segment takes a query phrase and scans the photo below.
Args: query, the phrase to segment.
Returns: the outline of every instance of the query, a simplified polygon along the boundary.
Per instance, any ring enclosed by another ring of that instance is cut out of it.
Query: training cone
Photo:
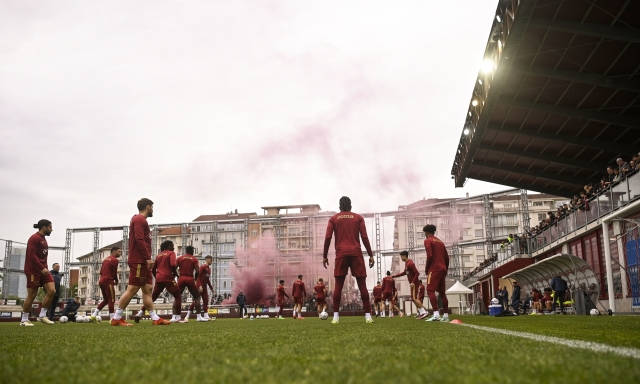
[[[458,319],[454,319],[456,320],[453,320],[449,323],[452,324],[462,324],[462,321]]]

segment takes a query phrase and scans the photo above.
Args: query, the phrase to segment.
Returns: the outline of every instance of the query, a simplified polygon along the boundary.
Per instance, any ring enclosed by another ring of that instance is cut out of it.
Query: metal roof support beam
[[[568,189],[564,191],[560,191],[556,188],[552,188],[540,187],[536,185],[521,183],[508,182],[504,180],[498,180],[493,178],[485,177],[487,178],[478,177],[474,177],[475,180],[484,181],[496,184],[502,185],[506,185],[519,188],[520,189],[526,189],[532,191],[558,196],[565,197],[573,197],[575,188]]]
[[[585,72],[579,73],[574,71],[562,70],[556,70],[548,68],[521,66],[512,65],[511,70],[524,74],[569,81],[579,83],[587,84],[624,90],[635,92],[640,92],[640,81],[617,77],[606,77]]]
[[[488,125],[486,130],[493,130],[530,137],[573,144],[590,148],[607,151],[615,153],[622,153],[631,154],[636,152],[637,148],[623,143],[613,143],[600,140],[596,141],[582,138],[578,138],[568,135],[562,135],[545,132],[528,130],[524,131],[519,128],[495,125]]]
[[[524,168],[494,164],[486,163],[475,163],[475,165],[482,165],[480,166],[502,171],[526,175],[534,177],[539,178],[567,183],[575,185],[580,186],[584,185],[584,180],[576,178],[569,176],[564,176],[556,174],[552,172],[544,171],[532,171]]]
[[[615,40],[618,40],[634,42],[640,42],[640,33],[631,29],[616,27],[609,27],[602,25],[583,23],[561,20],[553,20],[538,18],[530,18],[528,25],[530,27],[547,28],[547,29],[565,32],[598,37]]]
[[[492,147],[483,143],[478,147],[481,149],[489,150],[511,155],[522,157],[526,157],[545,161],[591,171],[604,173],[608,165],[579,160],[575,160],[571,158],[563,157],[541,153],[533,151],[525,151],[527,152],[512,149]],[[474,163],[474,165],[481,165],[483,164],[478,164]]]
[[[501,96],[498,100],[498,104],[507,105],[507,106],[533,110],[538,110],[544,112],[600,122],[608,124],[623,126],[640,129],[640,121],[637,117],[631,116],[619,115],[607,113],[601,113],[592,111],[575,109],[573,108],[556,106],[549,104],[535,103],[524,101],[514,100],[510,97]]]

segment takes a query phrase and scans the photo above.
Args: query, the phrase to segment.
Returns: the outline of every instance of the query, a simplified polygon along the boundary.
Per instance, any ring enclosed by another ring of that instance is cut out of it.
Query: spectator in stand
[[[630,164],[625,161],[621,158],[617,158],[616,163],[618,164],[619,168],[618,168],[621,179],[622,178],[626,177],[629,172],[631,171],[631,167]]]
[[[550,211],[547,213],[548,217],[548,221],[549,225],[553,225],[555,223],[556,219],[556,218],[555,214],[551,211]]]
[[[78,309],[80,308],[80,298],[76,296],[75,298],[71,299],[69,299],[63,310],[61,314],[61,316],[67,316],[69,321],[75,322]]]
[[[602,191],[607,188],[610,184],[609,180],[607,176],[605,176],[601,179],[600,186],[600,190]]]
[[[614,168],[613,171],[614,175],[613,182],[611,183],[615,184],[619,182],[622,178],[622,176],[618,168]]]
[[[615,174],[614,171],[614,167],[612,166],[608,166],[607,169],[608,179],[608,183],[609,185],[613,183],[614,183]]]

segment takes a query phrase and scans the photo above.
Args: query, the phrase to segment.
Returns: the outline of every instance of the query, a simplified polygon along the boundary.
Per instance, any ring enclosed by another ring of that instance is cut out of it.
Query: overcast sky
[[[453,197],[499,190],[503,187],[470,180],[464,189],[455,189],[450,170],[496,7],[496,0],[422,1],[228,1],[172,2],[155,1],[97,2],[66,1],[44,2],[4,1],[0,3],[0,238],[25,242],[34,231],[31,225],[44,217],[55,223],[50,245],[64,245],[64,228],[128,224],[139,198],[150,197],[155,203],[154,223],[189,221],[202,214],[223,213],[235,208],[242,212],[259,212],[262,205],[317,203],[325,210],[336,210],[341,195],[351,196],[355,212],[387,211],[425,197]]]

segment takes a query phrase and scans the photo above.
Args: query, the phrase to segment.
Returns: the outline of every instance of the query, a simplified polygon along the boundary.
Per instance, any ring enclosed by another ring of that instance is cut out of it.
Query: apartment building
[[[79,266],[77,280],[78,286],[77,295],[82,299],[97,299],[101,297],[101,293],[98,287],[99,273],[102,262],[105,258],[111,254],[111,249],[114,247],[122,248],[122,240],[102,247],[98,251],[98,260],[97,269],[95,269],[93,264],[94,256],[92,251],[77,258],[78,262],[86,265]],[[126,263],[120,262],[118,268],[118,275],[121,280],[128,272],[128,267]],[[118,297],[124,293],[121,289],[121,284],[117,284],[115,288],[116,297]],[[91,289],[93,284],[95,287],[93,298],[91,295],[92,293]]]

